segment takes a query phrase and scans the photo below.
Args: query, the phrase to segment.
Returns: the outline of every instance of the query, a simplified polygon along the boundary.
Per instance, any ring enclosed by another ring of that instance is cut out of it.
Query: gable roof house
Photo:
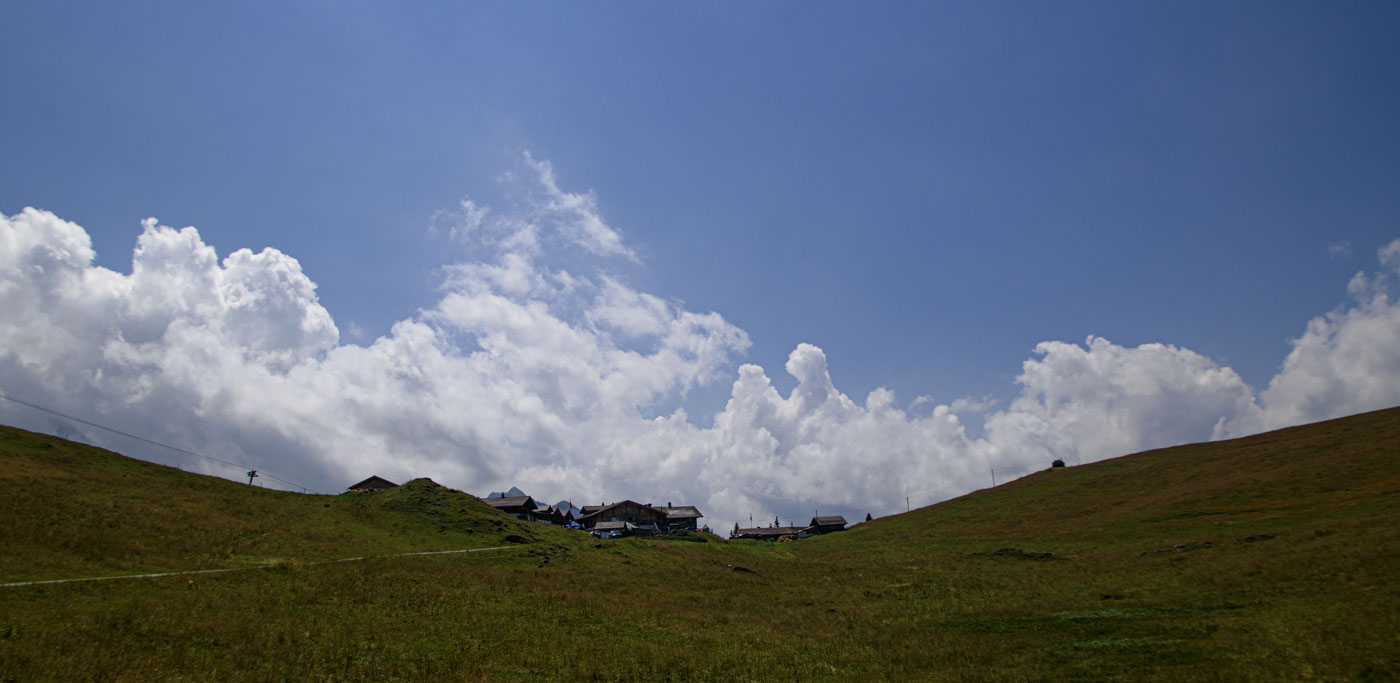
[[[555,507],[554,510],[558,520],[556,524],[565,525],[572,524],[575,520],[575,516],[572,510],[563,508]]]
[[[698,520],[704,516],[695,506],[672,506],[668,502],[666,507],[660,507],[654,508],[662,511],[666,516],[666,526],[672,530],[679,530],[698,531]]]
[[[812,518],[808,530],[812,534],[822,534],[846,530],[846,521],[843,516],[820,516]]]
[[[667,522],[667,515],[661,509],[627,500],[607,505],[582,507],[584,514],[576,519],[584,528],[593,529],[599,522],[627,522],[637,527],[650,526],[657,528],[664,528]]]
[[[571,510],[564,510],[553,506],[545,505],[539,505],[532,515],[532,520],[562,526],[571,523],[574,518]]]
[[[529,495],[521,496],[486,498],[481,500],[492,507],[508,514],[518,519],[527,520],[532,520],[538,506]]]
[[[550,506],[537,504],[537,507],[530,514],[530,520],[543,523],[554,524],[554,509]]]
[[[347,492],[369,492],[386,490],[398,487],[399,485],[381,477],[377,476],[372,476],[347,488]]]

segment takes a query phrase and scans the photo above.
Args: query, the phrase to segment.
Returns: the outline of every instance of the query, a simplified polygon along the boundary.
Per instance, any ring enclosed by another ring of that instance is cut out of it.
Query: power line
[[[70,415],[25,401],[1,394],[0,398],[43,412],[140,441],[184,454],[194,456],[225,465],[241,469],[253,469],[246,465],[217,458],[156,441]],[[268,474],[264,471],[260,471],[257,476],[274,480],[295,488],[299,488],[308,493],[310,488]]]

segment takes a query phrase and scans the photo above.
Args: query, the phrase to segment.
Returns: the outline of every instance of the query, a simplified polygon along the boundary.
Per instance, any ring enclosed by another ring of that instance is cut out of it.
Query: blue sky
[[[433,222],[467,198],[494,208],[511,204],[511,178],[547,161],[562,192],[594,198],[596,213],[638,256],[595,263],[596,271],[697,313],[717,312],[752,343],[726,357],[716,378],[673,388],[646,403],[649,417],[683,405],[702,429],[725,406],[740,364],[759,365],[784,396],[799,382],[782,369],[801,342],[821,347],[835,388],[859,402],[882,386],[914,415],[961,398],[992,397],[1003,410],[1023,391],[1016,379],[1040,341],[1082,344],[1091,334],[1128,348],[1155,342],[1188,349],[1234,371],[1257,393],[1269,385],[1310,319],[1346,305],[1348,280],[1377,266],[1376,251],[1400,235],[1400,10],[1394,3],[758,3],[692,7],[646,3],[418,3],[286,2],[207,7],[182,3],[54,3],[7,4],[0,70],[6,93],[0,214],[32,206],[84,227],[97,254],[94,265],[129,274],[142,218],[195,228],[219,254],[272,247],[296,259],[338,328],[340,344],[367,345],[441,300],[449,266],[485,258]],[[961,421],[977,436],[985,411],[965,411]]]

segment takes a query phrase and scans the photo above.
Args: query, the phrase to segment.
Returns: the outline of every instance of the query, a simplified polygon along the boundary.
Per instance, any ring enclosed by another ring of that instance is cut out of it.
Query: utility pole
[[[257,471],[255,470],[250,470],[247,474],[249,478],[249,485],[251,486],[254,478],[258,476]]]
[[[906,510],[907,512],[911,511],[911,507],[910,505],[908,496],[906,496]]]
[[[995,477],[995,473],[994,468],[991,468],[992,487],[996,487]]]

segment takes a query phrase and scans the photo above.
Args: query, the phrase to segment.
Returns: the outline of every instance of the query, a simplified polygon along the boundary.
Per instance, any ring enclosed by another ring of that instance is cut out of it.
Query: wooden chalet
[[[583,514],[575,520],[586,529],[593,529],[601,522],[625,522],[637,527],[666,528],[667,515],[662,509],[628,500],[611,504],[596,506],[586,506],[582,508]]]
[[[572,509],[555,507],[554,509],[555,523],[562,526],[567,526],[575,521],[575,517]]]
[[[492,507],[505,513],[522,520],[532,520],[539,506],[529,495],[522,496],[485,498],[481,500]]]
[[[533,521],[552,524],[554,523],[554,510],[552,506],[544,505],[538,505],[534,511],[530,515],[530,519]]]
[[[846,530],[846,521],[843,516],[820,516],[812,518],[808,529],[809,533],[814,534],[822,534]]]
[[[532,516],[532,520],[546,523],[563,526],[573,522],[574,518],[571,510],[562,509],[546,505],[538,506]]]
[[[360,482],[352,485],[346,490],[349,492],[370,492],[386,490],[398,487],[399,485],[381,477],[377,476],[372,476]]]
[[[695,506],[678,506],[674,507],[668,502],[666,507],[655,508],[664,512],[667,520],[666,525],[670,530],[677,530],[698,531],[698,520],[704,516]]]

